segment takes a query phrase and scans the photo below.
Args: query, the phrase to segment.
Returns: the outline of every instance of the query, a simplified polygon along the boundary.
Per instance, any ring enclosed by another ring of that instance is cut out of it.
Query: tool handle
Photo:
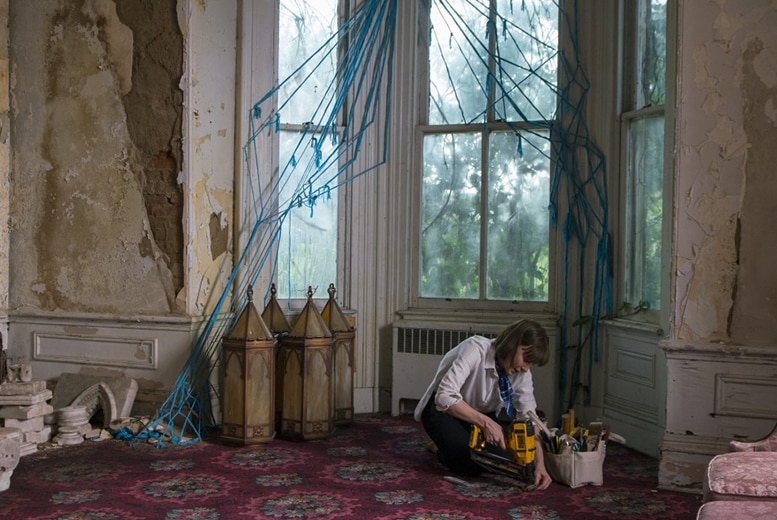
[[[545,433],[548,438],[552,438],[554,435],[547,427],[543,421],[538,417],[535,411],[529,410],[526,415]]]

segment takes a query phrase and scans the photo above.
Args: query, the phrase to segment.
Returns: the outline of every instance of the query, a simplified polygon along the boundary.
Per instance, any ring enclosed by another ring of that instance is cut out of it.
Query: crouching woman
[[[549,357],[548,337],[544,328],[533,320],[521,320],[507,327],[493,340],[478,335],[465,339],[444,356],[433,379],[414,412],[415,419],[422,422],[425,430],[433,441],[439,462],[460,475],[475,476],[486,470],[471,458],[469,443],[471,427],[474,423],[481,429],[484,441],[503,452],[506,448],[503,428],[496,419],[502,410],[509,418],[526,417],[527,412],[536,410],[531,367],[545,365]],[[542,445],[538,440],[536,452],[535,483],[536,489],[546,489],[552,481],[545,467]]]

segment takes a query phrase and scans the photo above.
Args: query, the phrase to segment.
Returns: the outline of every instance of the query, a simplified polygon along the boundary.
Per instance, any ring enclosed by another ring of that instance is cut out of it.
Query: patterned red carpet
[[[227,447],[204,441],[185,447],[136,444],[113,440],[49,449],[23,457],[12,476],[10,489],[0,493],[0,519],[68,519],[72,520],[149,519],[229,520],[238,519],[347,519],[434,520],[519,519],[548,520],[565,519],[694,519],[701,500],[695,495],[656,490],[657,462],[618,445],[609,445],[604,470],[604,486],[572,489],[555,483],[546,491],[522,492],[506,477],[492,475],[469,480],[476,485],[464,486],[442,479],[449,474],[424,447],[427,438],[421,426],[409,417],[359,418],[352,425],[338,429],[327,441],[290,442],[277,439],[258,447]]]

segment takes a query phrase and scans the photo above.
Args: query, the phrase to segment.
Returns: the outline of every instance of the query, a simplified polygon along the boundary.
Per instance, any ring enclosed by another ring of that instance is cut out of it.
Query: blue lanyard
[[[500,394],[508,417],[513,418],[515,413],[513,404],[514,396],[512,384],[506,372],[503,370],[498,361],[497,361],[496,365],[499,378],[498,381]]]

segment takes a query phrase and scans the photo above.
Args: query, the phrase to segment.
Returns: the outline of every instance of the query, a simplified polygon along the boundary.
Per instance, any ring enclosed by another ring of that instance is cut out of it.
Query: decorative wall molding
[[[666,368],[663,353],[658,346],[658,338],[655,328],[643,326],[639,327],[624,321],[606,323],[604,328],[606,365],[603,395],[603,415],[615,432],[625,437],[629,446],[639,451],[657,457],[665,428],[666,386]]]
[[[654,406],[652,406],[642,403],[637,403],[631,400],[621,397],[613,395],[607,395],[605,398],[605,406],[609,415],[615,412],[630,417],[639,421],[656,424],[663,420],[663,417],[659,417],[658,409]]]
[[[9,333],[7,348],[9,357],[32,365],[34,379],[57,379],[62,373],[103,374],[113,373],[138,380],[141,392],[164,392],[172,388],[190,354],[197,331],[205,318],[199,317],[159,316],[118,317],[81,314],[51,314],[12,312],[9,316]]]
[[[656,358],[654,353],[639,352],[622,349],[613,350],[613,362],[611,366],[615,369],[611,377],[638,384],[651,388],[656,388]]]
[[[714,436],[673,434],[667,432],[664,437],[661,447],[662,452],[679,452],[688,454],[701,455],[709,457],[727,450],[728,444],[728,440]]]
[[[33,346],[32,361],[51,361],[56,362],[133,368],[154,370],[158,368],[158,338],[116,337],[101,337],[78,335],[56,334],[33,332]]]
[[[764,399],[752,400],[752,396],[777,396],[777,379],[770,377],[762,377],[747,375],[715,374],[715,399],[714,414],[722,416],[777,419],[777,399]]]
[[[667,390],[668,396],[666,430],[661,448],[659,475],[659,488],[697,490],[701,488],[706,463],[715,455],[726,452],[730,440],[756,440],[764,437],[772,430],[777,419],[777,348],[721,345],[689,345],[667,344],[662,346],[667,356],[668,376]]]

